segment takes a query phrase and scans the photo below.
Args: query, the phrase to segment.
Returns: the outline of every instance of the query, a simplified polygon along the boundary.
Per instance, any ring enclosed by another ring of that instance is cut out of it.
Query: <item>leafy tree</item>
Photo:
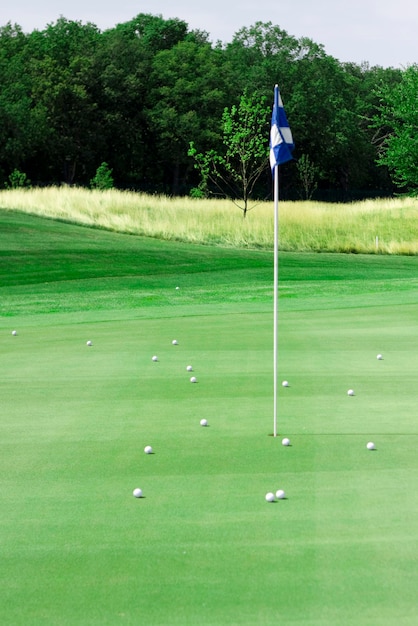
[[[96,189],[103,190],[110,189],[114,187],[114,180],[112,174],[112,170],[106,162],[102,162],[100,166],[97,169],[95,176],[91,179],[90,184],[91,189]]]
[[[41,183],[64,182],[89,185],[97,172],[97,163],[112,163],[112,176],[118,186],[162,192],[203,194],[216,191],[243,201],[242,210],[246,215],[248,197],[264,197],[271,177],[257,174],[258,161],[246,160],[242,148],[249,145],[248,136],[242,135],[249,115],[238,101],[240,94],[258,94],[257,101],[272,103],[274,84],[278,82],[285,99],[286,110],[297,146],[295,156],[301,155],[298,166],[284,169],[281,178],[282,197],[296,197],[302,185],[305,198],[314,193],[317,198],[338,190],[338,199],[350,199],[354,189],[375,190],[386,195],[395,189],[389,175],[406,189],[414,188],[416,155],[414,145],[415,120],[414,69],[399,70],[342,63],[327,54],[322,46],[307,38],[295,38],[275,24],[258,22],[237,32],[231,43],[211,45],[206,31],[189,31],[186,22],[142,13],[125,23],[100,33],[95,25],[61,19],[27,35],[17,25],[0,27],[0,186],[14,169]],[[267,150],[269,113],[257,122],[263,147]],[[197,165],[187,156],[191,138]]]
[[[0,29],[0,169],[3,173],[3,179],[12,167],[18,169],[24,166],[25,162],[36,154],[37,147],[41,144],[46,126],[46,119],[43,109],[32,97],[31,79],[26,69],[25,53],[27,44],[27,37],[18,25],[13,27],[10,23]]]
[[[156,189],[161,182],[161,170],[159,166],[157,154],[159,141],[157,130],[150,118],[150,111],[159,104],[159,97],[155,91],[153,75],[154,62],[160,53],[169,51],[183,41],[187,33],[187,23],[177,19],[164,20],[161,16],[154,16],[147,14],[140,14],[131,20],[103,33],[96,59],[101,88],[97,98],[99,103],[102,122],[102,136],[105,146],[101,156],[112,162],[115,177],[123,186],[136,187],[142,183],[146,188]],[[157,76],[158,84],[163,84]]]
[[[378,153],[380,149],[380,130],[372,127],[372,120],[379,110],[380,102],[378,91],[384,86],[392,91],[401,81],[402,70],[397,68],[385,68],[378,66],[370,67],[368,63],[363,63],[359,65],[352,63],[344,63],[343,68],[350,86],[350,95],[356,114],[356,138],[358,142],[350,157],[350,186],[356,186],[363,190],[362,197],[367,196],[368,189],[372,195],[391,195],[395,189],[387,168],[377,164]]]
[[[293,64],[300,55],[300,46],[298,40],[276,25],[271,22],[264,23],[259,21],[249,27],[243,27],[235,34],[231,43],[226,46],[225,54],[227,62],[231,65],[233,72],[232,77],[239,94],[247,88],[267,96],[270,94],[274,84],[279,83],[282,91],[288,94],[290,90]]]
[[[354,180],[359,179],[365,170],[363,157],[366,139],[364,132],[359,131],[357,85],[352,77],[346,74],[342,65],[334,58],[326,54],[324,47],[305,37],[298,39],[271,23],[258,22],[251,27],[241,29],[226,50],[228,57],[236,72],[241,72],[241,85],[249,81],[266,97],[272,98],[273,84],[278,83],[285,97],[287,113],[294,136],[297,140],[297,152],[307,156],[317,169],[317,179],[322,188],[329,186],[342,188],[346,193]],[[287,168],[283,173],[281,191],[294,197],[300,183],[297,168]],[[356,156],[360,164],[357,168]]]
[[[177,195],[187,187],[185,180],[190,172],[191,166],[187,154],[190,137],[194,137],[204,147],[218,145],[221,140],[221,130],[219,126],[219,120],[226,101],[222,83],[219,79],[222,68],[222,53],[218,50],[213,50],[208,42],[192,33],[190,37],[168,50],[161,51],[154,57],[152,74],[150,79],[151,87],[148,96],[147,120],[155,135],[153,160],[163,175],[171,178],[171,193]]]
[[[303,154],[298,160],[296,164],[302,186],[304,199],[309,200],[311,199],[313,194],[317,188],[317,179],[318,169],[311,160],[307,154]]]
[[[151,57],[161,50],[170,49],[186,37],[188,29],[187,23],[177,18],[163,19],[162,14],[156,15],[141,13],[129,21],[116,26],[116,30],[127,35],[129,39],[133,37],[137,40],[141,42],[142,49]]]
[[[350,102],[349,91],[342,68],[336,60],[319,49],[310,51],[295,62],[293,70],[293,83],[290,95],[286,99],[286,107],[289,118],[292,122],[292,131],[297,140],[298,148],[315,163],[323,183],[327,180],[333,185],[347,187],[348,183],[346,166],[354,141],[358,140],[355,129],[356,118]]]
[[[248,203],[257,182],[267,165],[268,149],[268,117],[271,111],[265,104],[265,99],[254,93],[251,97],[244,93],[241,97],[238,106],[234,105],[230,108],[225,108],[222,118],[224,152],[220,154],[214,150],[210,150],[205,153],[198,153],[192,141],[188,153],[195,159],[195,164],[201,175],[200,190],[208,192],[210,182],[222,194],[232,198],[237,206],[242,210],[244,218],[248,210]]]
[[[35,31],[30,35],[26,52],[28,56],[28,66],[32,79],[32,97],[46,112],[48,127],[45,132],[43,147],[39,154],[40,160],[49,162],[52,176],[59,180],[63,178],[67,184],[72,184],[75,180],[78,165],[81,169],[81,176],[85,175],[87,168],[92,166],[95,153],[101,143],[101,130],[94,90],[98,79],[94,62],[99,33],[98,29],[92,24],[83,25],[79,22],[74,22],[61,18],[54,24],[49,24],[43,32]]]
[[[14,189],[19,188],[30,187],[31,182],[28,178],[26,174],[22,172],[15,168],[9,176],[9,182],[5,182],[5,187],[9,189]]]
[[[384,84],[378,91],[381,104],[378,112],[373,118],[373,127],[379,131],[379,164],[387,166],[391,172],[396,183],[408,192],[418,195],[418,111],[417,107],[418,91],[418,65],[412,65],[403,72],[401,81],[394,89]]]

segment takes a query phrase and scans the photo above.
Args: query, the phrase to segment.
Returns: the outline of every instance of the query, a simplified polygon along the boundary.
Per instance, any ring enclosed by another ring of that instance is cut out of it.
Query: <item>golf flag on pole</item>
[[[277,166],[291,160],[294,147],[293,139],[280,96],[278,85],[276,85],[274,91],[274,104],[272,116],[270,135],[270,162],[272,174],[274,182],[274,312],[273,349],[274,369],[273,374],[274,378],[273,393],[274,399],[273,403],[274,421],[273,436],[277,437],[277,409],[278,405],[277,398],[278,351],[278,284],[279,276],[278,253],[279,225],[279,214],[278,210],[279,192],[279,169]]]
[[[274,104],[271,123],[270,140],[270,163],[273,176],[274,170],[276,166],[291,160],[294,147],[292,135],[287,119],[279,91],[278,85],[276,85],[274,91]]]

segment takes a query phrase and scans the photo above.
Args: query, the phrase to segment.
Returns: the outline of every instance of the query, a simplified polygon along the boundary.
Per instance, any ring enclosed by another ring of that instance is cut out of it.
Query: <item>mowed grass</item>
[[[416,624],[418,473],[416,417],[418,352],[418,258],[288,253],[280,254],[279,378],[289,380],[290,388],[279,387],[278,438],[273,438],[272,253],[232,250],[153,240],[84,228],[17,213],[1,214],[0,318],[1,400],[0,513],[2,558],[0,618],[5,625],[84,625],[144,624],[183,626],[303,624],[307,626]],[[288,499],[270,504],[264,501],[265,492],[284,488]],[[190,384],[186,365],[192,364],[198,384]],[[133,488],[141,486],[145,498],[133,499]],[[144,455],[144,445],[153,445],[154,455]],[[291,447],[281,446],[283,435],[291,438]],[[377,445],[372,453],[365,448],[370,439]],[[207,429],[198,425],[202,418],[209,420]]]

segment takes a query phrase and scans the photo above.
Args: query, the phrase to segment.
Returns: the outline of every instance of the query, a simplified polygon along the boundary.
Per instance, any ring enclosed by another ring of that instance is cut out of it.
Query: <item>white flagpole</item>
[[[278,411],[277,402],[278,352],[278,297],[279,275],[279,262],[278,258],[279,242],[279,215],[278,211],[279,195],[279,164],[284,163],[292,159],[291,153],[294,147],[293,139],[282,104],[279,92],[278,85],[276,85],[274,91],[274,104],[272,116],[272,121],[270,133],[270,162],[274,178],[274,327],[273,338],[274,344],[273,348],[274,360],[274,382],[273,386],[274,406],[273,410],[274,414],[274,429],[273,436],[277,437],[277,415]]]
[[[277,435],[277,377],[278,355],[278,238],[278,207],[279,185],[279,167],[277,164],[274,169],[274,326],[273,339],[274,343],[273,350],[274,365],[273,370],[274,382],[273,386],[274,404],[274,427],[273,434],[275,438]]]

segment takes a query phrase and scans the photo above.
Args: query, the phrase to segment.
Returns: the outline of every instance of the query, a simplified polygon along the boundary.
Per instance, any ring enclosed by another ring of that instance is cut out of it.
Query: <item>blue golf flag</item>
[[[278,85],[276,85],[274,91],[274,105],[272,115],[270,137],[270,163],[273,176],[275,167],[292,159],[292,153],[294,146],[292,135],[287,119],[279,91]]]

